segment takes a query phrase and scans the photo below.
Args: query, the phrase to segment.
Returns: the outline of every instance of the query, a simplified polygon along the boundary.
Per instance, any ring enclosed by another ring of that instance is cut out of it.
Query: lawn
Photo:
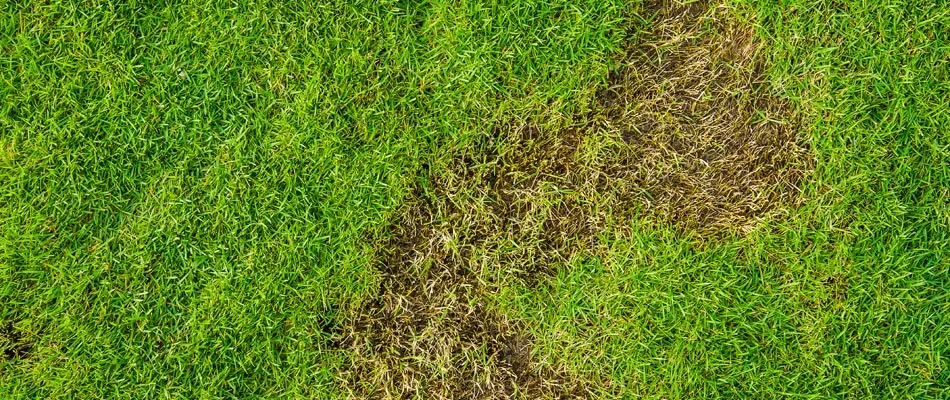
[[[0,10],[0,398],[605,398],[950,398],[950,6],[930,0],[759,0],[301,1],[10,1]]]

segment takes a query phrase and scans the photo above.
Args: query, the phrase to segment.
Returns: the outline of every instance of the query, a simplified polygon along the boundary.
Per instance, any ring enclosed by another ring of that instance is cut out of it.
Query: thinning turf
[[[621,45],[626,2],[493,2],[121,2],[23,2],[3,4],[0,70],[2,174],[0,178],[0,301],[3,319],[32,350],[25,356],[2,360],[2,397],[334,397],[338,354],[327,351],[328,330],[365,296],[375,276],[366,259],[374,253],[361,239],[382,226],[429,154],[479,131],[494,115],[544,109],[554,117],[605,75],[611,51]]]
[[[557,332],[541,330],[532,335],[518,314],[500,312],[489,305],[499,292],[519,283],[533,293],[576,256],[603,255],[609,243],[600,236],[607,233],[621,237],[630,234],[630,220],[642,219],[677,227],[680,240],[690,240],[692,234],[714,241],[718,235],[741,234],[772,214],[778,219],[803,200],[799,195],[811,158],[796,136],[798,126],[781,100],[769,94],[760,77],[761,59],[749,28],[738,27],[728,6],[696,4],[685,6],[671,2],[648,6],[653,15],[650,32],[640,36],[624,66],[613,73],[607,88],[599,91],[593,109],[562,129],[541,129],[530,124],[501,124],[455,156],[448,165],[433,169],[392,224],[390,235],[379,242],[376,265],[384,277],[375,295],[335,336],[340,348],[351,353],[343,375],[358,398],[583,398],[624,392],[605,385],[606,376],[577,374],[562,363],[536,358],[533,343]],[[538,307],[558,304],[549,300]]]
[[[854,2],[790,1],[777,5],[770,2],[737,2],[752,8],[736,10],[765,38],[774,87],[788,97],[809,122],[804,132],[816,158],[816,171],[805,187],[807,202],[788,217],[739,237],[713,243],[688,240],[675,230],[636,222],[630,234],[615,230],[602,233],[603,248],[573,259],[547,286],[515,288],[499,297],[502,307],[534,321],[541,357],[567,363],[573,370],[586,372],[623,397],[672,398],[947,398],[950,394],[950,296],[948,205],[950,158],[948,71],[950,9],[927,2]]]
[[[42,2],[10,1],[0,6],[0,321],[0,398],[335,398],[359,393],[343,375],[353,351],[333,350],[332,334],[355,318],[377,293],[376,242],[411,189],[451,170],[451,162],[506,121],[532,121],[548,132],[573,124],[572,116],[588,112],[624,49],[651,29],[652,11],[629,1],[363,2]],[[645,217],[597,231],[594,240],[534,282],[500,275],[501,284],[484,298],[489,311],[517,322],[532,338],[531,359],[584,381],[587,389],[604,398],[808,397],[943,398],[950,396],[950,228],[950,8],[936,1],[735,0],[728,3],[740,24],[754,28],[769,66],[770,89],[801,114],[815,169],[803,186],[805,203],[744,233],[709,239]]]

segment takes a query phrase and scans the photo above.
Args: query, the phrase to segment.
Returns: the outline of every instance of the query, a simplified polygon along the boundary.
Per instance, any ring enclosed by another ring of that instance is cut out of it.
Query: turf
[[[386,360],[341,338],[378,302],[393,274],[382,267],[408,212],[447,182],[458,192],[467,181],[452,181],[466,155],[518,152],[518,127],[530,125],[546,135],[575,127],[598,108],[598,93],[612,85],[611,73],[629,68],[630,49],[647,40],[657,21],[655,7],[631,1],[232,2],[6,2],[0,11],[0,398],[329,398],[374,396],[351,368]],[[729,17],[756,36],[768,95],[781,99],[799,120],[796,132],[814,162],[794,199],[784,202],[779,213],[753,215],[751,228],[706,232],[646,212],[621,214],[599,207],[583,232],[553,225],[535,232],[568,232],[562,239],[530,235],[516,247],[486,246],[481,260],[498,260],[521,250],[518,266],[545,265],[534,275],[491,261],[473,276],[496,279],[485,291],[461,296],[499,326],[513,326],[519,334],[495,349],[470,339],[472,371],[525,371],[511,382],[528,387],[532,380],[581,388],[568,394],[597,398],[829,397],[866,398],[950,398],[950,74],[950,7],[927,1],[726,1]],[[452,376],[453,364],[407,359],[393,371],[416,378],[432,366],[431,376]],[[559,207],[550,184],[544,194],[513,202],[546,215]],[[434,398],[440,393],[411,378],[388,396]],[[439,220],[460,232],[456,221],[474,221],[482,210],[459,209],[457,220]],[[543,243],[560,240],[574,250],[553,254]],[[386,388],[400,382],[386,375],[371,378]],[[525,396],[516,389],[479,395]]]

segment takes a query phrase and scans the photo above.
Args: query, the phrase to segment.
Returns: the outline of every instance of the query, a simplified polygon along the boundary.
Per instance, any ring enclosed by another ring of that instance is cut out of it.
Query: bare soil
[[[13,361],[25,359],[29,357],[33,349],[32,343],[26,340],[25,336],[18,330],[12,322],[0,325],[0,362],[5,361]]]

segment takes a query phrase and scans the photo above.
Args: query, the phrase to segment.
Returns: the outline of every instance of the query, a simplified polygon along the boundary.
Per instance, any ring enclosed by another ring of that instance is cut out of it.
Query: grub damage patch
[[[361,307],[357,316],[334,333],[334,347],[348,351],[352,363],[341,375],[343,386],[358,398],[496,399],[585,398],[601,390],[590,383],[607,379],[583,376],[534,353],[531,328],[495,310],[488,301],[505,285],[538,285],[577,254],[597,254],[601,245],[597,235],[606,229],[625,230],[629,219],[641,218],[707,237],[747,232],[764,218],[802,203],[800,186],[809,174],[813,163],[806,145],[796,136],[800,122],[787,102],[771,94],[762,72],[764,67],[752,29],[734,20],[735,11],[719,3],[660,1],[645,5],[655,14],[650,29],[631,47],[620,68],[610,75],[607,86],[598,92],[593,112],[577,117],[575,125],[554,131],[523,123],[502,123],[418,187],[383,238],[377,239],[377,265],[381,279],[378,293]]]
[[[353,364],[343,376],[347,387],[359,398],[410,398],[417,396],[439,399],[577,398],[586,390],[563,372],[535,365],[531,353],[531,341],[521,324],[489,309],[483,300],[491,285],[483,282],[473,264],[472,246],[482,242],[476,234],[462,239],[463,248],[453,252],[446,240],[458,222],[439,222],[433,211],[440,207],[420,199],[393,226],[393,231],[382,251],[379,265],[382,278],[378,294],[363,306],[356,322],[337,331],[337,346],[354,352]]]
[[[733,18],[735,11],[724,5],[706,5],[704,1],[684,4],[669,0],[656,0],[647,5],[657,10],[652,29],[639,44],[633,47],[623,65],[610,76],[608,87],[599,92],[597,117],[603,131],[620,139],[625,146],[616,147],[603,165],[611,185],[623,194],[621,201],[627,204],[634,203],[656,219],[707,235],[733,231],[743,233],[753,228],[762,217],[803,202],[800,186],[814,166],[806,143],[797,136],[801,122],[788,101],[771,94],[763,72],[765,68],[752,27],[741,24]]]

